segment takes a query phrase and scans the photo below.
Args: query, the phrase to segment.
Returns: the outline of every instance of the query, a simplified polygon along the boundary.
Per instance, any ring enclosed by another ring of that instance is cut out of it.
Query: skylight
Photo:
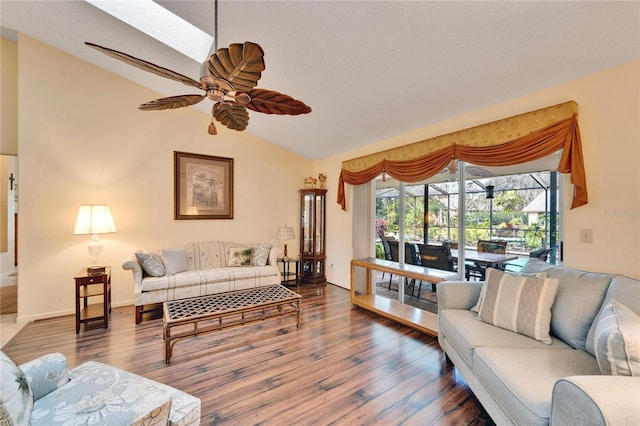
[[[208,57],[212,45],[214,41],[213,37],[151,0],[120,1],[106,0],[84,0],[87,2],[144,33],[154,38],[199,63],[203,62]]]

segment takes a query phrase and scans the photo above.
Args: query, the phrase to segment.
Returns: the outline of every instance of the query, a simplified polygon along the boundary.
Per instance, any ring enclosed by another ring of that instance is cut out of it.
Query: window
[[[474,249],[480,239],[507,242],[507,252],[519,256],[516,260],[509,262],[508,266],[513,270],[518,270],[534,250],[552,248],[549,262],[556,263],[559,231],[558,174],[554,169],[558,161],[558,154],[534,162],[508,167],[485,167],[463,164],[464,176],[464,210],[459,209],[460,195],[459,173],[453,173],[447,168],[428,180],[418,183],[406,184],[382,175],[375,179],[376,257],[411,263],[411,245],[420,243],[438,245],[448,242],[458,243],[460,239],[458,223],[462,220],[465,248]],[[404,303],[437,313],[437,305],[430,285],[405,282]],[[385,297],[400,298],[399,278],[378,274],[376,281],[376,293]],[[389,246],[396,244],[398,253],[389,253]],[[401,253],[403,242],[405,250],[404,257]]]

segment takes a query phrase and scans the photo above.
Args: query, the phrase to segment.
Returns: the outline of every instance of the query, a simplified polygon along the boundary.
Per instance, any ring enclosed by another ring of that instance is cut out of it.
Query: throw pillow
[[[5,412],[10,418],[12,423],[17,425],[28,424],[30,420],[31,413],[33,406],[33,395],[28,383],[27,379],[23,372],[5,353],[0,351],[0,397]]]
[[[161,256],[156,253],[152,253],[139,251],[134,254],[141,265],[145,273],[150,276],[155,277],[160,277],[165,275],[166,271]]]
[[[480,306],[477,318],[490,324],[528,336],[547,344],[551,344],[551,338],[549,334],[551,318],[551,311],[559,286],[559,280],[549,278],[541,279],[526,277],[518,277],[507,274],[494,269],[487,272],[485,296]]]
[[[640,376],[640,317],[629,308],[613,299],[603,309],[597,320],[594,338],[596,358],[602,374],[607,375]]]
[[[256,266],[264,266],[267,264],[271,247],[273,247],[269,244],[264,244],[262,245],[253,247],[252,264]]]
[[[507,272],[503,272],[512,276],[521,277],[531,277],[541,279],[547,278],[547,272],[535,273],[529,273]],[[482,286],[480,295],[476,304],[470,310],[477,313],[484,297],[486,292],[486,279]],[[495,270],[495,268],[487,268],[487,277],[490,270]]]
[[[229,251],[229,257],[228,266],[232,267],[245,266],[251,266],[252,248],[242,247],[232,247]]]
[[[166,275],[172,275],[180,272],[187,271],[189,268],[188,262],[187,253],[185,248],[178,248],[176,249],[162,249],[162,260],[164,264],[165,270]]]

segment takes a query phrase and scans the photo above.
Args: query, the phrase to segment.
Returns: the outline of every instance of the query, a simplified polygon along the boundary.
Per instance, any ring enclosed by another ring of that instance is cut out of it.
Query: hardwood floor
[[[328,284],[324,286],[300,286],[296,291],[303,296],[301,308],[301,328],[296,328],[294,316],[289,315],[177,342],[170,365],[165,365],[161,318],[146,320],[136,327],[133,306],[113,309],[109,330],[102,329],[100,322],[82,326],[80,334],[76,336],[74,317],[68,316],[33,322],[21,330],[2,350],[19,364],[50,352],[63,352],[71,367],[88,360],[97,360],[179,388],[202,399],[202,425],[290,425],[393,425],[397,424],[416,425],[489,425],[493,423],[452,365],[446,363],[436,339],[352,306],[347,290]]]

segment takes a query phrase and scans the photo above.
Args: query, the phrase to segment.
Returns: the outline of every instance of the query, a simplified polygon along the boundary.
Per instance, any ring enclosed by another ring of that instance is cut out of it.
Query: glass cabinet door
[[[324,254],[324,217],[322,220],[318,220],[318,223],[316,224],[315,235],[316,248],[315,250],[316,254]],[[316,205],[315,212],[324,212],[325,210],[324,205],[325,197],[316,195],[315,200]]]
[[[302,228],[303,227],[301,234],[303,235],[303,253],[307,255],[314,255],[313,247],[314,249],[313,238],[314,234],[313,231],[313,227],[315,212],[314,206],[315,198],[314,194],[303,194]]]

